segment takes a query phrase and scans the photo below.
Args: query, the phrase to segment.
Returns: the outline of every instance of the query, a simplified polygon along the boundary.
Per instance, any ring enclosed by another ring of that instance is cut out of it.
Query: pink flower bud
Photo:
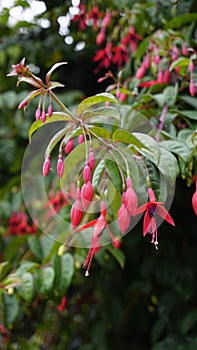
[[[157,76],[158,83],[161,84],[163,83],[163,73],[161,69],[160,68]]]
[[[78,136],[78,144],[82,144],[85,140],[85,138],[84,134],[82,134]]]
[[[64,148],[64,152],[67,154],[69,154],[72,150],[74,146],[74,142],[73,138],[70,138],[67,143],[65,147]]]
[[[46,121],[46,114],[44,110],[43,110],[41,114],[41,119],[43,123]]]
[[[28,104],[28,100],[26,99],[25,99],[19,104],[18,109],[22,109],[23,108]]]
[[[176,73],[178,74],[180,70],[180,68],[181,67],[177,66],[174,68]]]
[[[196,190],[193,195],[192,198],[192,203],[193,209],[196,215],[197,215],[197,179],[196,182]]]
[[[90,151],[88,159],[88,164],[91,170],[93,170],[95,163],[95,159],[94,152],[92,151]]]
[[[50,118],[53,114],[53,107],[51,101],[48,107],[48,115]]]
[[[124,203],[125,202],[123,202],[118,212],[118,222],[120,229],[123,235],[125,233],[129,226],[130,222],[130,215]]]
[[[60,153],[58,157],[57,168],[57,172],[59,177],[61,178],[63,176],[64,172],[64,165],[63,158],[61,154]]]
[[[88,183],[84,183],[81,189],[81,198],[84,210],[86,210],[88,207],[92,199],[94,192],[93,186],[92,185],[90,181],[86,182]]]
[[[167,69],[164,73],[163,78],[163,82],[167,84],[169,83],[171,76],[171,74],[169,70]]]
[[[182,54],[186,56],[188,55],[188,49],[187,48],[183,43],[182,48]]]
[[[127,95],[125,93],[121,93],[120,96],[120,98],[119,98],[122,103],[125,102],[126,98],[127,100]]]
[[[190,73],[193,73],[194,71],[194,63],[192,59],[190,59],[189,68]]]
[[[80,199],[80,190],[78,187],[76,197],[76,201],[73,203],[70,214],[72,226],[72,230],[73,229],[77,226],[78,226],[81,221],[83,214],[83,208]]]
[[[144,59],[144,66],[147,70],[150,66],[150,55],[147,53]]]
[[[105,38],[105,28],[101,28],[101,29],[96,38],[96,43],[97,45],[101,45],[103,42]]]
[[[107,11],[106,16],[104,18],[102,23],[104,27],[106,27],[110,24],[111,18],[111,12],[109,11]]]
[[[50,170],[50,155],[48,155],[44,162],[43,167],[43,175],[45,178],[48,174]]]
[[[137,208],[138,204],[138,199],[137,195],[133,189],[132,186],[131,179],[129,176],[127,179],[127,189],[124,195],[123,200],[124,205],[125,203],[126,208],[128,211],[130,215],[134,216],[136,213]]]
[[[191,96],[194,96],[195,94],[195,84],[193,79],[191,79],[189,87],[189,91]]]
[[[152,59],[155,64],[158,65],[160,61],[160,56],[157,54],[153,56],[153,59]]]
[[[39,107],[36,111],[35,116],[37,122],[39,120],[41,116],[41,111]]]
[[[86,182],[91,181],[91,170],[89,166],[89,165],[86,164],[83,170],[83,178],[85,183],[88,183]]]
[[[141,79],[144,75],[146,71],[143,65],[140,67],[139,67],[136,73],[136,79]]]
[[[179,55],[179,51],[176,45],[175,45],[172,50],[172,59],[173,61],[177,60],[177,59]]]

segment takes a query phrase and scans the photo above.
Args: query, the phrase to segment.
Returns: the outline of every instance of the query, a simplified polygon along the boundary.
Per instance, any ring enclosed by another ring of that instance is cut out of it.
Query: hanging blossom
[[[154,192],[152,188],[148,188],[148,194],[150,201],[147,203],[141,206],[136,210],[136,214],[140,214],[144,212],[145,212],[143,224],[143,236],[145,237],[147,233],[151,233],[152,237],[151,243],[155,243],[154,244],[157,250],[158,248],[158,239],[157,228],[156,217],[159,216],[172,225],[175,226],[174,222],[170,215],[167,211],[162,205],[162,202],[157,202],[155,196]]]
[[[80,227],[74,230],[73,229],[73,233],[81,232],[81,231],[90,227],[94,226],[92,237],[91,245],[88,253],[84,262],[83,267],[86,268],[85,277],[89,276],[89,272],[91,264],[93,258],[95,253],[99,250],[100,246],[100,240],[102,236],[104,229],[106,228],[112,241],[114,248],[119,248],[120,244],[120,243],[113,235],[107,223],[106,219],[106,215],[107,211],[106,208],[106,204],[103,200],[101,203],[100,210],[100,216],[96,219],[95,219]]]
[[[64,87],[64,85],[58,82],[50,80],[52,72],[56,69],[62,65],[67,64],[67,62],[62,62],[54,64],[51,68],[46,75],[45,82],[44,82],[38,77],[33,74],[25,64],[25,57],[19,62],[21,63],[12,66],[12,71],[6,76],[18,76],[18,81],[17,86],[22,82],[26,82],[37,89],[28,94],[23,101],[19,104],[18,109],[21,109],[27,106],[28,103],[35,97],[40,95],[40,100],[37,109],[35,113],[36,120],[41,119],[44,123],[46,120],[46,97],[48,93],[50,99],[47,112],[50,118],[53,114],[52,98],[58,102],[60,102],[54,94],[53,95],[52,89],[59,87]]]
[[[193,209],[196,215],[197,215],[197,179],[196,181],[196,189],[192,197],[192,203]]]

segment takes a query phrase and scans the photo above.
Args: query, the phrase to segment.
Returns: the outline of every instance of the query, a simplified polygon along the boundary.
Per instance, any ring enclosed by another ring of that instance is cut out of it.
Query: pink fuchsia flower
[[[99,26],[99,19],[103,17],[103,13],[99,11],[99,7],[96,5],[94,5],[92,9],[87,16],[87,19],[91,21],[92,21],[93,28],[98,28]]]
[[[29,70],[27,66],[25,64],[25,58],[23,58],[20,62],[19,64],[14,65],[10,66],[12,67],[12,71],[11,72],[6,75],[8,76],[16,76],[21,77],[27,74],[28,74]]]
[[[112,60],[113,56],[112,55],[112,44],[109,40],[109,42],[107,42],[106,47],[103,49],[98,50],[95,55],[93,59],[94,62],[100,62],[96,70],[94,71],[96,72],[102,68],[106,69],[106,70],[110,67]]]
[[[114,55],[112,60],[114,64],[116,64],[120,69],[128,60],[128,52],[127,48],[124,44],[120,44],[120,45],[113,48],[113,51]]]
[[[142,79],[146,71],[146,70],[143,64],[138,68],[138,69],[136,73],[136,79],[140,80],[141,79]]]
[[[72,22],[77,22],[78,20],[79,24],[79,29],[83,31],[84,29],[85,31],[86,25],[86,21],[87,17],[86,12],[86,6],[82,4],[80,4],[79,7],[80,11],[79,14],[75,15],[73,19],[72,18]]]
[[[37,229],[37,227],[35,223],[33,223],[31,227],[28,222],[28,217],[26,213],[18,212],[13,212],[11,216],[10,217],[8,224],[8,233],[13,235],[20,236],[26,234],[32,234],[36,233]]]
[[[82,134],[78,136],[78,144],[82,144],[85,140],[85,136]]]
[[[103,19],[102,23],[103,27],[107,28],[105,27],[109,26],[111,20],[112,14],[111,16],[111,11],[108,10],[106,13],[105,17]]]
[[[104,42],[105,38],[105,29],[106,28],[102,27],[96,38],[96,44],[99,45],[100,45]]]
[[[157,202],[155,196],[154,192],[152,188],[148,188],[148,190],[149,202],[141,206],[137,209],[136,214],[139,214],[145,212],[143,224],[143,236],[145,237],[148,232],[152,235],[152,239],[151,243],[154,243],[157,248],[157,244],[158,246],[157,230],[156,217],[159,216],[172,225],[175,226],[174,222],[170,215],[167,211],[162,205],[162,202]]]
[[[193,209],[196,215],[197,215],[197,179],[196,181],[196,189],[192,197],[192,203]]]
[[[85,183],[89,182],[90,180],[91,182],[91,176],[92,178],[91,171],[89,164],[86,164],[83,170],[83,178]]]
[[[137,49],[137,40],[141,40],[143,39],[142,36],[141,36],[135,32],[135,30],[134,26],[130,26],[129,31],[129,33],[123,38],[121,42],[125,45],[130,44],[130,49],[132,53],[136,53],[135,52]]]
[[[89,153],[88,160],[88,164],[91,170],[95,169],[94,168],[95,162],[95,158],[94,153],[91,148]]]
[[[119,248],[120,245],[117,239],[115,239],[107,224],[106,219],[106,212],[107,214],[106,208],[106,204],[103,200],[101,203],[100,215],[98,218],[91,221],[81,227],[74,230],[73,233],[81,232],[83,230],[91,227],[94,226],[92,237],[91,245],[83,265],[86,269],[85,276],[89,276],[89,271],[94,254],[99,250],[100,246],[100,239],[105,228],[106,228],[111,238],[114,248]]]

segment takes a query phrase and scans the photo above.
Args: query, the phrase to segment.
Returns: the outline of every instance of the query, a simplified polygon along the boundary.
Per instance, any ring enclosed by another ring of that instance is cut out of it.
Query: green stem
[[[78,122],[78,118],[73,115],[68,109],[51,90],[51,96],[56,103],[61,107],[63,111],[65,111],[68,115],[73,121]]]

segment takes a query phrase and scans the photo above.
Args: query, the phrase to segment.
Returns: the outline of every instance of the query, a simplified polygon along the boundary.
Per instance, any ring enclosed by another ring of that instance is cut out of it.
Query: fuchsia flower
[[[112,55],[112,44],[111,42],[107,42],[106,47],[103,49],[99,49],[101,50],[96,51],[96,55],[94,56],[93,61],[96,62],[100,61],[100,62],[97,69],[98,70],[102,68],[107,69],[110,67],[112,60],[113,56]]]
[[[107,224],[106,217],[106,212],[107,214],[106,208],[106,204],[103,200],[101,203],[100,211],[100,215],[98,218],[91,221],[77,229],[74,230],[73,233],[81,232],[83,230],[91,227],[94,226],[92,237],[91,245],[83,265],[86,269],[85,276],[89,276],[89,271],[94,254],[99,250],[100,246],[100,239],[105,228],[106,228],[111,238],[113,246],[117,249],[120,245],[117,239],[114,237]]]
[[[69,154],[72,150],[74,147],[74,142],[73,138],[70,138],[66,144],[66,146],[64,148],[64,152],[67,154]]]
[[[43,166],[43,175],[45,178],[48,174],[50,170],[50,155],[48,155],[45,160]]]
[[[18,212],[13,212],[11,216],[10,217],[8,225],[8,233],[12,235],[20,236],[26,234],[33,234],[37,231],[37,227],[34,222],[31,227],[28,222],[28,217],[26,213]]]
[[[126,45],[129,44],[130,44],[130,48],[133,53],[137,50],[137,40],[141,40],[143,39],[140,35],[135,32],[135,30],[134,26],[130,26],[129,31],[129,33],[122,39],[122,43]]]
[[[192,203],[193,209],[196,215],[197,215],[197,179],[196,181],[196,189],[192,197]]]
[[[114,55],[112,60],[114,64],[116,64],[120,69],[128,60],[128,52],[127,48],[124,44],[120,44],[120,45],[113,48]]]
[[[57,310],[60,312],[61,312],[66,308],[67,302],[67,298],[68,297],[64,296],[61,301],[61,303],[57,306]]]
[[[151,243],[154,243],[157,248],[158,243],[157,236],[157,230],[156,217],[159,216],[172,225],[175,226],[174,222],[170,215],[165,208],[161,205],[163,203],[161,202],[157,202],[153,191],[152,188],[148,188],[148,194],[150,201],[147,203],[141,206],[136,210],[136,214],[139,214],[145,212],[143,226],[143,236],[145,237],[148,232],[152,235],[152,239]]]
[[[76,225],[77,227],[81,221],[83,214],[83,209],[81,201],[81,192],[79,188],[77,188],[76,197],[76,201],[73,203],[70,214],[71,217],[72,229],[75,229]]]
[[[90,204],[92,200],[94,192],[94,189],[91,182],[89,181],[84,183],[81,189],[81,199],[84,210],[86,210]]]

